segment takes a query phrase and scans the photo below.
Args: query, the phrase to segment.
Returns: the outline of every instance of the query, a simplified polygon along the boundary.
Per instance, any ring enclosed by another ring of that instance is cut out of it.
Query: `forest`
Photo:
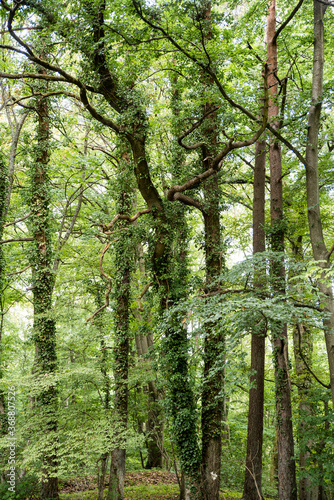
[[[328,0],[81,0],[0,0],[0,477],[0,500],[233,500],[334,500],[334,297],[333,293],[334,219],[334,2]]]

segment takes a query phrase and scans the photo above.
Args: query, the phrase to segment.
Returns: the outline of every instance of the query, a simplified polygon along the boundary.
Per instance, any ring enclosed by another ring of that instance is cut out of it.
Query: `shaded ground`
[[[177,478],[175,473],[157,470],[150,470],[146,471],[139,471],[126,473],[125,478],[125,487],[143,485],[150,486],[148,485],[177,484]],[[74,492],[93,490],[97,489],[97,480],[96,476],[86,476],[88,477],[77,478],[61,482],[61,491],[68,494]],[[108,486],[108,478],[106,481],[106,486]]]
[[[176,474],[171,472],[156,470],[149,470],[147,471],[139,471],[126,473],[125,482],[125,500],[177,500],[179,497],[179,492]],[[76,478],[72,480],[61,482],[61,500],[96,500],[97,494],[97,487],[96,489],[97,480],[96,476],[90,476],[83,478]],[[241,498],[241,494],[236,492],[221,492],[220,497],[221,500],[235,500]]]

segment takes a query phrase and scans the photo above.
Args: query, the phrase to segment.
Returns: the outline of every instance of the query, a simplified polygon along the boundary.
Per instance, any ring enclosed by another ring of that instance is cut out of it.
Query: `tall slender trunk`
[[[0,157],[0,242],[3,238],[3,227],[5,222],[6,202],[8,178],[8,169],[2,154]],[[5,261],[3,245],[0,243],[0,316],[0,381],[3,375],[2,368],[3,364],[2,349],[3,321],[4,313],[4,301],[5,273]],[[4,391],[0,388],[0,438],[7,433],[7,419],[5,397]]]
[[[108,374],[108,353],[103,336],[104,323],[103,321],[104,315],[102,311],[97,317],[95,321],[95,324],[99,330],[101,340],[100,342],[101,354],[102,352],[101,359],[100,370],[103,378],[102,391],[104,396],[103,401],[105,414],[106,412],[107,419],[110,418],[110,380]],[[98,500],[104,500],[104,493],[105,481],[109,457],[110,454],[108,450],[99,457],[99,461],[101,465],[99,469],[98,480]],[[102,290],[97,285],[95,292],[95,301],[98,308],[103,306]]]
[[[310,439],[305,443],[304,435],[310,434],[310,426],[305,423],[305,417],[310,416],[314,414],[310,394],[312,383],[311,375],[305,365],[305,360],[309,366],[311,366],[312,342],[311,333],[307,327],[302,324],[296,324],[293,331],[295,364],[298,389],[298,397],[299,423],[298,430],[299,438],[304,441],[300,447],[299,458],[299,466],[301,476],[299,480],[299,500],[312,500],[318,498],[318,486],[314,486],[311,478],[304,476],[307,464],[311,457],[310,451],[314,445],[314,439]]]
[[[263,323],[263,318],[258,318],[258,324],[253,328],[251,342],[251,370],[253,374],[250,380],[248,423],[246,463],[245,478],[243,496],[244,500],[256,500],[263,497],[262,492],[262,457],[263,435],[264,387],[265,349],[266,326]],[[265,251],[265,187],[266,145],[265,141],[256,142],[255,154],[255,158],[253,198],[253,254]],[[255,269],[255,287],[261,288],[262,281],[260,272]]]
[[[277,421],[278,431],[278,488],[279,500],[293,500],[297,498],[296,476],[295,471],[291,399],[291,387],[289,375],[288,348],[287,325],[278,322],[272,324],[272,332],[273,352],[275,371]],[[280,143],[275,140],[270,143],[269,151],[271,187],[271,228],[272,250],[276,252],[284,252],[283,199],[281,152]],[[267,38],[268,66],[269,70],[268,83],[270,100],[268,117],[271,125],[277,129],[279,125],[278,93],[277,66],[277,45],[274,37],[276,30],[276,11],[275,0],[271,0],[269,7],[267,26]],[[284,278],[285,274],[284,263],[279,260],[272,264],[272,273],[275,282],[273,291],[284,294]]]
[[[3,238],[3,231],[7,216],[10,203],[12,183],[14,175],[15,159],[20,135],[27,113],[24,113],[18,120],[14,114],[14,112],[6,102],[8,97],[6,94],[4,84],[2,80],[1,84],[2,96],[8,122],[11,132],[11,146],[7,165],[2,153],[0,156],[0,242]],[[2,368],[3,364],[2,353],[2,338],[4,322],[5,308],[5,262],[4,247],[0,243],[0,381],[3,375]],[[5,393],[1,388],[0,390],[0,436],[7,434],[7,411]],[[11,114],[12,112],[15,119],[15,124]]]
[[[160,399],[156,381],[153,379],[147,383],[148,401],[148,415],[146,425],[147,460],[145,466],[146,470],[156,467],[161,468],[163,465],[163,434],[164,426],[162,410],[159,400]],[[143,295],[148,289],[146,285],[137,299],[138,307],[134,313],[139,322],[147,328],[146,335],[142,332],[135,337],[138,358],[141,359],[144,355],[147,362],[151,362],[149,351],[153,344],[153,333],[149,332],[152,327],[152,321],[149,314],[145,314],[142,302]],[[147,286],[148,278],[146,270],[142,244],[138,243],[136,255],[139,269],[142,280]]]
[[[51,236],[49,207],[50,199],[50,186],[48,176],[49,148],[49,112],[47,98],[42,98],[38,100],[36,108],[38,117],[36,156],[30,172],[31,178],[31,228],[33,239],[33,245],[30,257],[33,271],[32,275],[33,287],[34,323],[35,359],[34,373],[36,377],[52,375],[56,370],[57,365],[56,342],[56,328],[52,310],[52,296],[54,284],[54,276],[52,270],[52,259]],[[41,427],[48,437],[51,451],[43,452],[43,475],[41,487],[41,500],[59,500],[58,479],[55,475],[57,471],[57,389],[55,383],[50,383],[49,387],[42,389],[35,401],[35,406],[34,410],[39,412],[41,417]]]
[[[310,450],[314,447],[315,440],[310,438],[305,442],[305,436],[310,434],[310,424],[305,423],[305,417],[309,417],[313,415],[315,411],[314,405],[310,392],[312,389],[312,377],[308,367],[312,367],[312,354],[313,350],[312,335],[311,330],[305,325],[301,323],[294,325],[293,332],[293,339],[296,379],[298,390],[298,409],[299,413],[298,434],[298,440],[301,442],[299,446],[299,465],[300,473],[298,489],[299,496],[299,500],[310,500],[317,499],[319,487],[313,485],[313,481],[310,477],[304,476],[307,463],[311,458],[311,454]],[[303,257],[302,248],[302,236],[300,236],[292,243],[292,250],[296,261],[302,261]],[[296,293],[302,294],[301,286],[296,282]]]
[[[319,268],[324,270],[330,268],[330,258],[333,248],[329,253],[324,241],[322,222],[320,210],[319,185],[318,154],[319,147],[318,140],[320,127],[323,87],[324,55],[324,28],[323,21],[326,9],[326,6],[316,0],[314,0],[314,45],[313,64],[312,87],[312,102],[309,110],[306,155],[306,183],[309,230],[314,260],[318,261]],[[328,314],[323,321],[327,354],[329,366],[332,401],[334,405],[334,299],[332,285],[324,282],[324,274],[318,282],[318,287],[322,295],[322,301],[324,308]]]
[[[131,259],[130,243],[128,234],[123,234],[121,239],[116,244],[116,253],[115,292],[114,296],[115,304],[115,314],[114,318],[115,332],[113,355],[114,391],[114,411],[117,417],[120,427],[120,443],[118,447],[111,452],[110,479],[108,493],[108,500],[123,500],[124,496],[125,464],[126,451],[125,444],[128,415],[128,381],[129,359],[129,305],[130,295]],[[121,163],[123,167],[123,172],[119,176],[120,191],[119,210],[119,214],[128,214],[132,207],[132,198],[131,185],[126,190],[124,181],[121,177],[129,168],[129,160],[127,152],[123,152],[121,156]]]
[[[206,498],[214,500],[219,498],[221,460],[223,406],[222,401],[224,359],[223,355],[224,349],[224,339],[222,334],[216,331],[216,323],[206,323],[205,332],[204,349],[203,387],[202,392],[202,467],[204,490]],[[212,283],[221,273],[221,254],[220,250],[221,244],[218,177],[216,174],[204,184],[203,189],[205,202],[204,215],[206,272],[206,285],[211,286],[210,291],[212,291]]]
[[[219,500],[221,464],[223,404],[224,372],[224,337],[221,332],[217,333],[215,321],[205,325],[204,350],[203,384],[202,395],[202,479],[204,490],[204,497],[211,500]],[[221,274],[224,260],[221,249],[220,204],[220,194],[218,174],[215,174],[203,184],[202,188],[204,196],[204,207],[203,211],[205,248],[206,285],[212,291],[212,284]],[[207,146],[202,148],[203,162],[203,170],[206,171],[210,166],[210,157],[214,157],[217,153],[217,113],[213,112],[208,118],[203,132],[204,140]],[[211,3],[205,0],[202,7],[203,11],[203,20],[205,25],[204,39],[209,41],[212,37],[211,26]],[[204,114],[215,107],[213,102],[207,102],[204,106]],[[213,81],[203,74],[203,84],[209,87],[213,85]]]

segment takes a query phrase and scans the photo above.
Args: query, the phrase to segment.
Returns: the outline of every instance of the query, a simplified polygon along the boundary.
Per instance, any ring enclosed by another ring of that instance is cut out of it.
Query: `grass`
[[[177,500],[179,495],[178,485],[174,484],[161,484],[157,485],[141,485],[125,487],[125,500]],[[91,491],[78,492],[74,492],[60,495],[61,500],[96,500],[97,496],[97,490],[89,490]],[[241,498],[241,493],[237,492],[228,491],[220,494],[220,498],[223,500],[232,500]],[[105,494],[106,496],[107,490],[106,489]]]
[[[178,485],[173,484],[145,485],[141,485],[125,487],[125,500],[173,500],[178,498],[178,491],[179,493]],[[89,490],[91,491],[77,492],[73,492],[65,494],[64,493],[60,495],[61,500],[96,500],[97,496],[97,490]],[[105,489],[105,496],[107,492]]]

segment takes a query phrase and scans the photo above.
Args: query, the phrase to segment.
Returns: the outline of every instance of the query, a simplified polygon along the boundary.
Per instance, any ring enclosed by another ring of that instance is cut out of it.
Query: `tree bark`
[[[146,423],[147,460],[145,466],[147,470],[155,467],[162,468],[163,464],[163,430],[164,426],[163,419],[162,410],[159,403],[159,394],[155,380],[150,380],[147,385],[148,399],[148,417]],[[149,350],[153,345],[153,334],[147,331],[147,335],[143,334],[136,335],[135,339],[138,358],[145,356],[147,362],[151,362],[149,355]],[[149,315],[144,317],[144,309],[141,301],[142,297],[140,296],[137,298],[138,306],[134,313],[137,319],[150,330],[152,321]],[[137,244],[137,257],[139,270],[144,282],[148,282],[148,277],[146,271],[142,244]]]
[[[323,91],[324,49],[324,28],[323,21],[326,9],[326,6],[316,0],[314,0],[314,42],[312,88],[312,100],[308,117],[308,128],[306,154],[306,181],[308,216],[309,230],[314,260],[318,261],[319,268],[325,270],[330,268],[330,253],[326,247],[324,240],[322,222],[320,210],[319,185],[318,156],[319,145],[318,140],[319,133]],[[318,288],[322,295],[322,303],[328,315],[323,321],[327,354],[329,366],[332,401],[334,405],[334,303],[333,290],[331,285],[324,282],[324,272],[318,283]]]
[[[54,276],[52,270],[52,259],[51,236],[49,206],[50,201],[48,172],[49,152],[49,112],[47,99],[42,98],[37,101],[36,109],[38,116],[36,156],[31,169],[31,228],[33,239],[33,248],[30,256],[33,272],[32,276],[33,286],[35,361],[34,373],[36,377],[52,375],[56,370],[57,365],[56,342],[56,327],[52,309],[52,296],[54,284]],[[42,390],[35,401],[35,411],[40,412],[42,429],[48,436],[52,451],[43,453],[43,476],[41,486],[41,500],[59,500],[57,470],[57,387],[51,383],[48,388]]]
[[[0,242],[3,238],[3,227],[5,223],[6,213],[7,183],[8,185],[8,168],[1,154],[0,159]],[[3,329],[4,307],[5,297],[4,299],[5,283],[5,262],[4,249],[3,245],[0,245],[0,323],[0,381],[3,375],[2,368],[3,363],[2,354],[2,339]],[[4,436],[7,432],[7,424],[6,401],[4,390],[0,389],[0,437]]]
[[[221,333],[217,334],[214,322],[205,324],[204,355],[202,400],[202,467],[204,491],[207,499],[215,500],[219,498],[221,459],[222,433],[223,404],[222,395],[224,380],[224,339]],[[221,273],[221,254],[220,250],[221,244],[218,177],[216,174],[203,185],[204,199],[204,220],[205,242],[206,274],[206,283],[212,292],[212,283]]]
[[[259,498],[263,498],[262,491],[262,462],[263,428],[264,388],[265,346],[266,328],[263,324],[263,319],[259,318],[257,326],[253,329],[251,341],[251,370],[254,375],[252,375],[250,381],[248,423],[246,465],[243,495],[244,500],[255,500]],[[253,202],[253,254],[265,251],[265,187],[266,145],[265,141],[256,142],[255,157]],[[255,268],[255,287],[261,288],[261,274]]]
[[[272,326],[272,332],[273,352],[275,371],[276,399],[276,410],[278,433],[278,490],[279,500],[297,500],[297,493],[294,454],[294,447],[292,421],[291,394],[291,386],[289,374],[287,325],[276,321]],[[280,144],[275,140],[269,146],[270,173],[271,223],[271,243],[273,252],[284,252],[283,200],[281,152]],[[275,0],[271,0],[269,7],[267,26],[267,39],[268,65],[269,109],[268,118],[273,128],[278,129],[279,123],[277,65],[277,44],[274,38],[276,31],[276,9]],[[274,292],[284,293],[284,281],[285,271],[283,261],[277,259],[272,265],[271,273],[274,279]]]
[[[303,436],[310,431],[309,427],[304,420],[305,416],[311,416],[314,412],[309,394],[312,383],[311,375],[305,365],[304,359],[310,367],[312,364],[311,356],[313,347],[312,343],[311,332],[303,324],[299,324],[294,327],[293,333],[294,347],[294,352],[298,390],[299,404],[298,402],[299,418],[298,434],[302,440]],[[299,459],[299,467],[301,476],[299,480],[299,500],[310,500],[317,499],[319,487],[312,484],[312,479],[303,475],[307,463],[310,459],[311,455],[309,450],[313,448],[314,443],[310,440],[300,446]]]
[[[224,379],[224,337],[222,333],[216,331],[216,322],[206,323],[204,334],[204,356],[202,402],[202,479],[205,499],[218,500],[219,496],[221,469],[223,403]],[[204,198],[203,210],[205,250],[206,286],[211,291],[215,290],[212,284],[220,275],[225,261],[221,249],[220,202],[220,193],[218,173],[205,181],[202,187]],[[203,141],[207,145],[202,147],[202,159],[204,172],[210,168],[210,158],[217,154],[217,112],[212,112],[205,122],[203,133]],[[202,17],[205,24],[204,43],[212,38],[211,25],[211,3],[205,0],[202,5]],[[207,101],[203,108],[204,115],[215,108],[215,104]],[[213,85],[212,79],[202,75],[204,89]]]
[[[129,359],[129,311],[130,289],[131,265],[131,252],[129,246],[129,237],[126,233],[116,245],[115,300],[115,316],[114,320],[115,328],[115,336],[113,354],[114,368],[113,366],[114,380],[114,411],[120,425],[120,444],[116,449],[111,451],[110,479],[108,493],[108,500],[123,500],[124,496],[125,464],[126,451],[125,446],[125,435],[127,430],[128,408],[128,381]],[[122,179],[120,173],[119,180],[121,192],[119,204],[119,214],[128,214],[132,206],[132,196],[131,185],[125,188],[124,178]],[[127,153],[123,153],[121,163],[123,167],[123,177],[129,169]]]

